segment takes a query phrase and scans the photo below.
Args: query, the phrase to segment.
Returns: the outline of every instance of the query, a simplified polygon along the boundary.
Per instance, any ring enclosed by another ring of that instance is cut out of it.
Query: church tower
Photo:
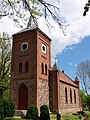
[[[12,56],[11,79],[11,97],[14,101],[16,105],[16,109],[22,110],[26,110],[29,106],[33,104],[37,105],[37,106],[39,109],[41,105],[45,104],[49,106],[49,90],[48,77],[49,71],[51,67],[51,54],[50,56],[51,48],[51,39],[45,34],[37,27],[32,27],[32,26],[29,28],[27,28],[13,35],[13,41],[12,52]]]

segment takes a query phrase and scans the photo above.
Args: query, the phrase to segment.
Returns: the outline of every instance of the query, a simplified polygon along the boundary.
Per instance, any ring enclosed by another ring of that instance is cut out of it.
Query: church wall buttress
[[[58,96],[59,91],[57,90],[59,90],[58,81],[59,80],[58,77],[58,71],[49,71],[49,105],[51,112],[58,113],[59,111],[59,107],[58,109],[59,105],[57,104],[59,104],[58,100],[60,100],[58,98],[59,94]]]

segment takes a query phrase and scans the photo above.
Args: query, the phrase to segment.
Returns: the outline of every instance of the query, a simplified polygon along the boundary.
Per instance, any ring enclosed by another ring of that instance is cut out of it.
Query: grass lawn
[[[63,120],[80,120],[78,116],[76,115],[62,115]],[[12,118],[8,117],[3,120],[25,120],[27,119],[16,118]],[[51,120],[56,120],[56,115],[55,114],[51,114],[50,116]],[[90,112],[86,112],[87,115],[90,119]]]
[[[78,116],[72,115],[62,115],[62,118],[65,120],[79,120]],[[18,118],[14,118],[8,117],[3,120],[25,120],[27,119]],[[55,114],[51,114],[50,116],[51,120],[56,120],[56,115]]]
[[[25,120],[27,119],[17,118],[7,117],[3,120]],[[56,120],[56,115],[55,114],[51,114],[50,116],[51,120]]]
[[[51,113],[50,118],[51,120],[55,119],[54,120],[56,119],[56,114],[52,114]]]
[[[78,116],[74,115],[62,115],[63,120],[79,120]],[[52,119],[50,120],[56,120],[56,115],[55,114],[51,114],[50,118]]]
[[[62,115],[62,118],[65,120],[79,120],[78,116],[74,115]]]
[[[8,117],[3,120],[25,120],[27,119],[17,118]]]

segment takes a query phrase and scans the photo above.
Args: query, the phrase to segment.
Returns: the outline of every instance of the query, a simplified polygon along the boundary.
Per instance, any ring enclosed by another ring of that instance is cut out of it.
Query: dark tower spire
[[[75,78],[75,81],[79,81],[77,75]]]
[[[38,25],[37,21],[35,17],[30,16],[27,26],[27,28],[32,27],[30,26],[34,27],[32,26],[37,27],[38,27]]]
[[[56,62],[57,58],[55,56],[55,62],[52,69],[54,72],[54,70],[58,70],[57,63]]]

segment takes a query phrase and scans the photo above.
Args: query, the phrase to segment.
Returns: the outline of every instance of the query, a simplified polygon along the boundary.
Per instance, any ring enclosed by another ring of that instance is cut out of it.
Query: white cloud
[[[38,25],[39,23],[39,28],[49,36],[52,40],[52,56],[53,58],[64,49],[68,46],[70,46],[70,48],[72,48],[71,45],[80,43],[83,39],[85,37],[90,35],[90,10],[85,17],[83,17],[83,13],[84,9],[83,9],[87,0],[81,1],[83,0],[74,0],[76,1],[70,0],[62,0],[64,1],[60,1],[60,10],[61,8],[60,16],[66,20],[68,25],[69,24],[71,24],[67,27],[66,32],[67,32],[67,36],[63,36],[65,35],[63,34],[61,29],[59,29],[58,25],[52,20],[50,20],[51,24],[55,26],[55,30],[53,29],[52,28],[50,34],[47,25],[46,27],[45,21],[43,17],[39,19]],[[13,22],[11,20],[4,18],[5,19],[1,21],[5,21],[5,23],[0,23],[0,32],[4,30],[5,31],[11,34],[15,33],[16,32],[20,30],[17,27],[13,26]],[[55,4],[55,0],[51,0],[54,1]]]
[[[76,67],[77,67],[77,64],[73,65]]]
[[[70,66],[74,65],[72,64],[74,63],[69,63]]]
[[[77,64],[73,64],[75,63],[70,62],[69,65],[75,67],[77,67]]]
[[[71,24],[67,27],[66,32],[67,32],[67,36],[64,36],[62,32],[58,27],[53,21],[52,19],[51,24],[55,26],[55,30],[51,30],[51,33],[48,33],[48,28],[47,30],[44,21],[42,24],[43,18],[40,18],[40,22],[39,26],[42,26],[40,27],[45,33],[49,34],[49,35],[52,40],[52,56],[54,56],[59,53],[68,46],[70,46],[71,49],[71,45],[80,43],[85,37],[90,35],[90,29],[89,31],[90,25],[90,10],[85,17],[83,17],[83,13],[85,4],[86,4],[87,0],[81,1],[83,0],[74,0],[76,1],[68,0],[62,0],[60,6],[61,10],[60,14],[61,12],[61,17],[65,18],[65,19],[67,22],[67,24]]]

